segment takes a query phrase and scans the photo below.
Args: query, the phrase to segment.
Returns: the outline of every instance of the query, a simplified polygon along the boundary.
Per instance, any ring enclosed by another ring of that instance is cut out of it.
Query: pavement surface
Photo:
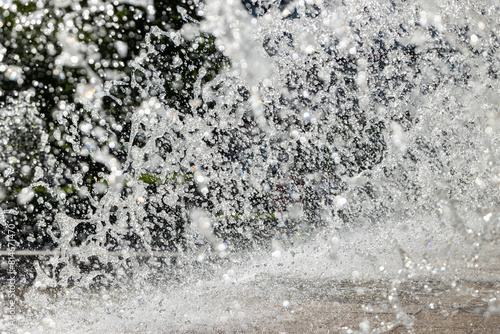
[[[307,291],[300,293],[295,292],[288,307],[277,304],[281,301],[272,296],[252,295],[246,290],[244,298],[237,296],[241,309],[245,310],[245,317],[238,320],[216,324],[198,325],[175,329],[183,333],[354,333],[466,333],[483,334],[500,333],[500,302],[498,311],[491,299],[500,297],[500,284],[488,283],[462,282],[453,287],[439,282],[416,282],[406,283],[398,288],[397,303],[389,300],[390,294],[387,282],[379,281],[358,284],[350,282],[332,283],[337,285],[332,293],[311,294]],[[231,299],[230,295],[224,298]]]

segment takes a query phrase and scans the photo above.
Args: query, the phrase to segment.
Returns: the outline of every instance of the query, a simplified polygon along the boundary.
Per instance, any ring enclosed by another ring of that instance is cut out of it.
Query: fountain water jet
[[[58,254],[37,266],[37,283],[24,294],[26,311],[21,328],[34,331],[40,323],[55,324],[61,332],[73,328],[72,319],[88,319],[79,331],[115,326],[115,331],[164,331],[166,327],[178,331],[250,330],[258,317],[291,317],[267,306],[261,313],[250,301],[268,294],[272,304],[281,299],[284,309],[301,306],[318,294],[335,301],[344,298],[335,292],[344,280],[363,291],[365,282],[382,281],[379,299],[372,296],[371,302],[389,306],[397,316],[395,320],[359,322],[360,331],[382,332],[400,324],[411,330],[412,320],[402,309],[403,297],[414,282],[435,281],[468,294],[465,282],[494,282],[498,277],[493,256],[497,255],[498,204],[498,65],[495,6],[485,1],[475,7],[446,2],[436,4],[397,2],[385,5],[362,1],[327,2],[303,1],[250,5],[251,14],[240,2],[217,0],[194,4],[202,21],[183,14],[187,23],[180,29],[151,28],[138,55],[130,63],[129,74],[122,74],[78,98],[79,105],[62,105],[57,119],[66,126],[66,138],[76,153],[104,166],[92,193],[84,181],[84,172],[72,172],[69,178],[75,191],[88,202],[88,210],[77,217],[62,210],[55,217],[57,226],[50,233]],[[115,154],[111,143],[118,146],[117,123],[104,113],[105,105],[130,113],[122,150]],[[210,58],[202,64],[192,62],[186,53],[209,43],[212,37],[220,59]],[[59,197],[63,193],[48,183],[37,183],[18,195],[18,206],[29,204],[34,195],[30,190],[42,185]],[[497,293],[488,294],[489,312],[495,314]],[[171,44],[185,51],[173,56],[166,51]],[[40,286],[55,286],[51,293],[40,291]],[[135,107],[129,96],[140,97],[140,104]],[[195,73],[188,83],[183,81],[188,73]],[[97,323],[104,314],[109,314],[104,324]],[[187,296],[200,304],[186,303]],[[84,114],[85,123],[74,115]]]

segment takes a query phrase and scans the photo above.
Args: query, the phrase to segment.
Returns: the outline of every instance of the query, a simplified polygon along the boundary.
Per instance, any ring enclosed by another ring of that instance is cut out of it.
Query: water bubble
[[[225,251],[228,248],[226,243],[221,243],[217,246],[217,250],[220,252],[221,252]]]
[[[364,71],[359,71],[356,80],[357,85],[361,87],[365,87],[367,83],[367,73]]]
[[[336,196],[334,199],[335,206],[339,209],[343,209],[347,203],[347,199],[344,197],[340,196]]]
[[[25,205],[31,201],[34,198],[35,194],[33,190],[29,188],[23,188],[17,197],[17,203],[20,205]]]
[[[476,45],[478,43],[479,39],[477,35],[473,34],[472,34],[470,38],[470,41],[471,45]]]
[[[83,133],[88,134],[92,131],[93,127],[90,123],[88,123],[84,122],[80,124],[80,129]]]
[[[88,99],[91,99],[94,95],[96,91],[96,89],[95,88],[91,88],[89,89],[84,93],[84,97]]]
[[[364,333],[368,333],[370,330],[370,322],[367,320],[363,320],[365,321],[362,321],[359,325],[360,330]]]
[[[331,154],[331,158],[333,159],[334,163],[339,164],[341,161],[341,159],[338,153],[336,152],[335,152]]]
[[[338,246],[340,243],[340,238],[336,236],[332,237],[331,241],[333,246],[339,247]]]
[[[27,175],[29,175],[31,171],[31,168],[29,166],[25,165],[23,166],[22,166],[21,170],[22,174]]]
[[[55,322],[50,318],[44,318],[41,320],[41,324],[45,327],[47,327],[54,328],[55,326]]]

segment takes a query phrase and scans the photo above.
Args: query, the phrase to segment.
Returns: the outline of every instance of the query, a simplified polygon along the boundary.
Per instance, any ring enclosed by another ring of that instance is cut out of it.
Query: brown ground
[[[371,282],[359,284],[344,282],[338,284],[334,295],[311,295],[307,292],[291,301],[290,308],[281,307],[273,296],[254,295],[250,296],[247,290],[245,298],[239,297],[241,308],[246,311],[246,316],[239,321],[233,321],[217,325],[187,326],[179,330],[184,333],[349,333],[355,332],[362,333],[376,332],[381,333],[482,333],[487,334],[500,333],[500,314],[493,311],[491,307],[491,299],[500,296],[500,284],[461,282],[454,287],[436,282],[418,282],[406,283],[398,289],[399,303],[391,305],[388,301],[387,282]]]

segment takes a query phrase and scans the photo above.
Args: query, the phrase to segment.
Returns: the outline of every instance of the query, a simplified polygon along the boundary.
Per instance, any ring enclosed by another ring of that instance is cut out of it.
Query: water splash
[[[185,24],[179,29],[152,26],[136,56],[105,80],[84,63],[91,79],[77,89],[75,102],[60,101],[53,111],[59,129],[50,134],[56,142],[66,143],[83,163],[64,174],[66,191],[50,179],[63,164],[54,153],[45,166],[25,169],[24,174],[34,173],[34,182],[17,194],[17,205],[28,206],[35,200],[57,213],[47,230],[57,255],[37,265],[38,276],[58,286],[77,304],[88,287],[112,286],[116,289],[155,282],[173,287],[173,277],[189,284],[224,271],[223,282],[245,281],[252,271],[295,279],[307,274],[317,280],[324,276],[356,282],[380,279],[390,282],[386,303],[393,309],[400,309],[399,295],[405,283],[430,277],[454,287],[464,280],[492,280],[498,277],[484,268],[498,241],[498,77],[498,43],[494,4],[485,1],[473,6],[447,2],[394,2],[380,5],[369,1],[312,1],[243,3],[236,1],[193,2],[198,18],[183,8],[177,9]],[[42,121],[30,99],[33,88],[2,106],[4,144],[1,157],[12,160],[2,168],[6,184],[15,180],[12,166],[24,158],[12,149],[14,123],[25,132],[36,132],[41,141],[34,144],[40,152],[49,152],[49,134],[42,133]],[[55,61],[60,67],[81,65],[85,51],[73,40],[71,28],[58,37],[63,49]],[[6,79],[21,85],[25,75],[12,66],[3,68]],[[26,297],[32,305],[40,305],[37,284]],[[116,41],[117,54],[123,59],[128,51],[125,42]],[[398,313],[399,323],[411,328],[411,318]],[[197,49],[208,54],[202,62],[191,56]],[[87,182],[89,169],[98,167],[98,176]],[[103,309],[113,309],[110,300],[95,302]],[[282,305],[289,310],[294,300],[282,299]],[[82,207],[68,209],[77,196]],[[361,330],[369,331],[371,324],[363,323]],[[41,321],[51,327],[53,317]]]

